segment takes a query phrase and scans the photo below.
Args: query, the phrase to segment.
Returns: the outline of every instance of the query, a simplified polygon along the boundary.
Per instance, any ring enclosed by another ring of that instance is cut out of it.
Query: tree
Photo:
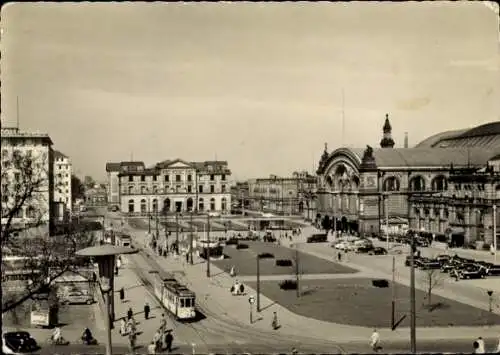
[[[8,149],[3,149],[2,153],[1,190],[1,227],[2,269],[2,314],[14,309],[41,292],[48,289],[55,279],[69,270],[76,270],[75,250],[93,244],[93,236],[85,230],[77,229],[71,222],[66,225],[66,233],[58,236],[49,236],[52,228],[50,203],[52,190],[53,176],[50,176],[49,164],[51,163],[47,153],[23,151],[14,148],[12,155]],[[21,273],[24,281],[22,287],[10,292],[8,286],[12,273]],[[6,257],[14,255],[17,259]]]
[[[75,175],[71,176],[72,201],[74,201],[77,199],[84,199],[85,195],[85,187],[80,178]]]
[[[94,187],[96,183],[94,179],[90,176],[85,176],[84,179],[83,183],[86,188],[89,189]]]
[[[427,306],[430,308],[432,305],[432,291],[437,287],[441,286],[443,283],[443,276],[439,269],[428,269],[423,271],[423,275],[422,273],[421,280],[422,286],[424,286],[427,294]]]

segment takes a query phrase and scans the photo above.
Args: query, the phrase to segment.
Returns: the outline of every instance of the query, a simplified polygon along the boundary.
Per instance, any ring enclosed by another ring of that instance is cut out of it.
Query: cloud
[[[416,97],[404,100],[399,100],[396,102],[396,106],[398,109],[405,110],[418,110],[428,105],[431,101],[432,100],[428,97]]]

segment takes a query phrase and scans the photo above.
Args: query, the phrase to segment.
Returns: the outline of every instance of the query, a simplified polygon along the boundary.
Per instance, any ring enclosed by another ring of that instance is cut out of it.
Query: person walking
[[[123,303],[125,295],[124,288],[122,288],[124,287],[120,288],[119,293],[120,301]]]
[[[126,327],[126,323],[125,318],[121,318],[120,321],[120,325],[119,334],[123,336],[126,335],[127,331]]]
[[[174,338],[171,331],[168,331],[165,337],[166,349],[169,352],[173,351],[172,350],[172,345]]]
[[[380,344],[380,336],[376,329],[375,328],[370,338],[370,344],[374,352],[377,352],[381,349]]]
[[[153,343],[155,344],[155,348],[157,351],[161,351],[162,335],[160,330],[157,330],[154,335],[153,338]]]
[[[486,353],[485,348],[485,343],[482,337],[477,337],[479,338],[475,341],[478,343],[478,348],[476,353],[482,354]]]
[[[275,330],[279,328],[278,321],[277,312],[273,312],[272,327]]]
[[[129,320],[131,320],[133,316],[133,312],[131,307],[130,306],[127,312],[127,320],[131,321]]]
[[[156,349],[154,341],[153,341],[148,345],[147,350],[149,355],[153,355],[156,354]]]
[[[129,343],[130,353],[133,355],[135,354],[135,341],[136,337],[135,332],[131,332],[130,334],[129,332]]]
[[[144,314],[146,321],[149,317],[150,311],[150,307],[147,301],[144,306]]]
[[[167,322],[166,321],[165,314],[163,314],[161,315],[160,326],[160,330],[165,331],[166,331]]]

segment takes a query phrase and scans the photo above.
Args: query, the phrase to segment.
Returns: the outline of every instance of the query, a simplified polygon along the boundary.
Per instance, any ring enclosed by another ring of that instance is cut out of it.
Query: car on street
[[[17,354],[27,354],[32,353],[40,349],[36,341],[29,332],[23,331],[15,331],[9,332],[2,333],[2,354],[10,355]]]
[[[381,247],[376,247],[367,253],[370,255],[386,255],[388,252],[385,248]]]
[[[325,233],[316,233],[318,234],[314,234],[307,238],[306,242],[309,243],[320,243],[327,242],[327,234]]]
[[[490,266],[486,266],[486,270],[487,276],[500,276],[500,265],[492,265]]]
[[[73,291],[68,293],[62,297],[62,303],[65,304],[87,304],[89,305],[95,302],[92,295],[78,291]]]
[[[368,253],[374,249],[374,246],[372,245],[364,245],[366,246],[361,246],[356,249],[356,253]]]
[[[463,279],[477,279],[484,278],[486,275],[485,271],[483,268],[475,266],[468,266],[458,272],[460,278]]]
[[[444,254],[439,254],[441,255],[438,255],[435,259],[442,264],[443,264],[449,261],[452,258],[448,255]]]
[[[411,255],[407,256],[406,257],[405,262],[405,266],[411,266]],[[417,266],[417,261],[419,258],[418,256],[414,255],[414,258],[415,266]]]
[[[350,245],[350,244],[351,243],[343,241],[345,242],[341,242],[334,245],[334,248],[340,250],[348,250]]]
[[[436,270],[441,268],[441,264],[438,260],[434,259],[423,259],[418,267],[422,270],[429,270],[436,269]]]
[[[449,273],[460,265],[460,263],[456,261],[451,260],[449,261],[444,263],[441,267],[441,272],[445,273]]]

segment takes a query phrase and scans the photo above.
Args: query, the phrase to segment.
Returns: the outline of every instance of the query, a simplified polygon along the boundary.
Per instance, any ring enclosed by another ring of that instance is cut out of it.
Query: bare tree
[[[54,188],[50,164],[52,164],[47,154],[21,150],[14,147],[13,153],[7,149],[2,149],[1,194],[1,246],[3,255],[2,260],[2,314],[7,312],[21,305],[35,295],[48,289],[55,279],[69,270],[76,270],[75,266],[76,262],[75,252],[78,248],[87,246],[93,243],[93,236],[88,231],[68,223],[61,234],[56,236],[49,236],[51,212],[51,195]],[[18,275],[22,272],[23,285],[10,292],[8,286],[13,274]],[[18,258],[6,258],[13,255]]]
[[[432,291],[437,287],[441,286],[444,280],[442,275],[439,269],[428,269],[422,271],[421,280],[422,286],[424,286],[426,291],[427,297],[427,306],[430,307],[432,306]]]

